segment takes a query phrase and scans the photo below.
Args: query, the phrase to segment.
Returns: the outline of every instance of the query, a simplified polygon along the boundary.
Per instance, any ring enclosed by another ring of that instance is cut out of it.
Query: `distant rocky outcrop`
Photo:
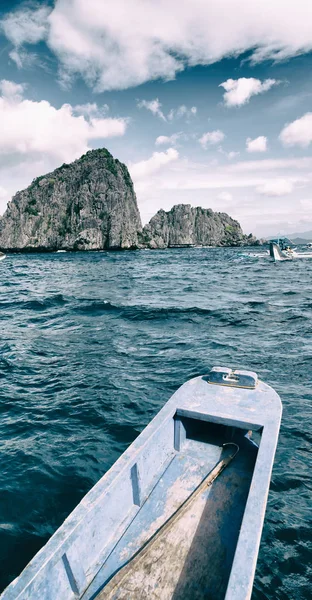
[[[35,179],[28,188],[17,193],[9,203],[6,212],[0,220],[0,250],[11,251],[29,251],[42,250],[51,251],[60,249],[73,250],[129,249],[134,248],[166,248],[184,246],[230,246],[253,245],[258,242],[252,235],[248,236],[244,235],[239,223],[226,214],[188,205],[176,205],[169,211],[159,210],[143,230],[132,181],[126,166],[113,157],[106,149],[91,150],[71,164],[64,164],[51,173]]]
[[[75,250],[130,249],[138,246],[138,233],[142,229],[140,216],[132,181],[126,166],[117,160],[105,149],[91,150],[71,164],[65,164],[51,173],[37,179],[25,190],[17,193],[9,204],[4,216],[0,220],[0,248],[6,250],[53,250],[62,249]]]
[[[187,246],[231,246],[254,245],[258,241],[251,235],[245,236],[238,222],[225,213],[214,212],[210,209],[196,208],[189,205],[180,204],[175,206],[169,211],[159,210],[157,213],[143,229],[142,233],[139,237],[143,247],[154,248],[165,248]]]

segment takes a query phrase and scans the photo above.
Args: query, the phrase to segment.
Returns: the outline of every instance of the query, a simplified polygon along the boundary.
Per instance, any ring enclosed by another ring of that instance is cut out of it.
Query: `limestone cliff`
[[[66,249],[75,250],[122,249],[138,247],[138,234],[141,230],[141,221],[132,182],[127,167],[116,159],[105,149],[90,151],[71,164],[65,164],[51,173],[37,179],[25,190],[17,193],[9,204],[4,216],[0,220],[0,248],[4,250],[47,250]]]
[[[252,235],[248,236],[244,235],[239,223],[225,213],[214,212],[210,209],[205,209],[181,204],[174,206],[168,213],[161,209],[143,229],[140,239],[143,246],[151,248],[162,248],[182,246],[231,246],[252,245],[256,243],[256,239]]]
[[[51,173],[35,179],[29,187],[14,196],[0,222],[0,250],[10,251],[53,250],[61,249],[76,250],[124,249],[135,248],[164,248],[182,246],[229,246],[252,245],[258,242],[253,236],[244,235],[239,223],[226,214],[188,205],[177,205],[167,212],[160,210],[142,230],[141,222],[132,181],[126,166],[113,158],[106,149],[91,150],[71,164],[65,164]]]

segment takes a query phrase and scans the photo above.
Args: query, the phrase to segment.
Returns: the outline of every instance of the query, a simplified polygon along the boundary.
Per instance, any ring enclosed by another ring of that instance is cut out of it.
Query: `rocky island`
[[[138,247],[138,233],[143,229],[131,178],[126,166],[113,158],[105,148],[88,152],[79,159],[70,164],[64,164],[53,172],[35,179],[27,189],[16,194],[8,205],[7,209],[0,221],[0,247],[6,250],[52,250],[63,249],[72,250],[129,249]]]
[[[35,179],[27,189],[16,193],[0,221],[0,249],[8,252],[25,251],[85,250],[101,250],[149,248],[162,248],[188,246],[230,246],[253,245],[257,241],[253,236],[244,235],[239,223],[226,214],[188,205],[176,205],[168,213],[161,209],[143,229],[132,181],[127,167],[115,158],[105,149],[96,149],[88,152],[79,159],[70,164],[64,164],[51,173]]]
[[[155,216],[150,220],[149,224],[144,227],[140,238],[142,245],[151,248],[157,248],[201,246],[230,246],[253,245],[258,242],[252,235],[246,236],[243,232],[239,223],[235,220],[225,213],[214,212],[210,209],[204,209],[200,207],[193,207],[190,205],[179,204],[174,206],[170,211],[159,210]]]

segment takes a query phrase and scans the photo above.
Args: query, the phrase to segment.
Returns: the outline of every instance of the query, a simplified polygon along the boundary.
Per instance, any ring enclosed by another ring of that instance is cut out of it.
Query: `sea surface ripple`
[[[239,249],[195,249],[154,251],[10,255],[0,263],[0,409],[1,413],[0,532],[1,590],[17,575],[85,494],[135,438],[179,386],[189,378],[206,372],[215,364],[254,370],[281,395],[284,410],[252,600],[300,600],[311,598],[311,548],[312,336],[312,261],[273,264],[266,258],[250,259]]]

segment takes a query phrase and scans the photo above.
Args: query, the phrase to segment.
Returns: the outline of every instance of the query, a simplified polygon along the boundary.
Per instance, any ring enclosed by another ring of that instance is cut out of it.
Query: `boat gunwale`
[[[262,430],[262,439],[253,474],[235,554],[227,592],[226,600],[246,599],[250,597],[260,541],[269,486],[281,416],[281,402],[276,392],[266,384],[260,381],[254,390],[211,386],[201,377],[197,377],[187,382],[179,388],[128,448],[89,491],[56,531],[47,543],[33,558],[18,577],[2,593],[3,600],[17,600],[47,566],[53,567],[71,547],[80,533],[80,527],[84,519],[99,505],[137,461],[138,457],[153,439],[159,430],[177,415],[218,423],[244,429]],[[81,598],[95,576],[107,551],[107,543],[100,555],[86,570],[88,574],[87,585],[80,595],[72,596]],[[246,533],[249,540],[247,561],[251,566],[248,572],[248,581],[239,576],[242,561],[241,544],[246,545]],[[263,409],[257,410],[252,406],[258,395],[262,399],[269,393],[269,411]],[[134,505],[119,525],[119,530],[127,526],[127,522],[134,518],[140,507]],[[258,521],[254,523],[250,515],[250,506],[258,508]],[[252,549],[250,551],[250,529],[252,523],[253,535]],[[230,400],[224,415],[224,398]],[[255,497],[255,489],[260,485],[261,494]],[[168,463],[175,453],[174,446],[172,442],[172,452],[168,459]],[[247,594],[242,596],[242,585]],[[250,406],[245,403],[251,398]],[[241,418],[247,412],[246,420]],[[222,396],[223,402],[217,402]],[[250,564],[250,553],[253,557]]]

